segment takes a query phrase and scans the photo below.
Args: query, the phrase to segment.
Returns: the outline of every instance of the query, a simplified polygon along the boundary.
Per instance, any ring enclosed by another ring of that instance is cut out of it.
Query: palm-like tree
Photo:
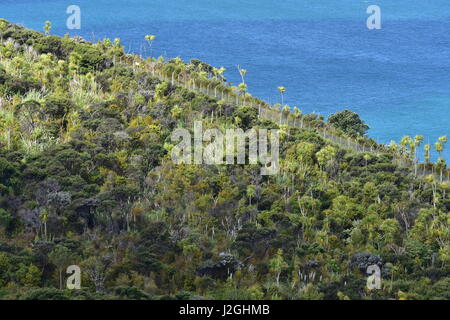
[[[224,107],[224,105],[226,102],[226,101],[222,99],[218,101],[217,100],[217,104],[219,111],[219,115],[221,118],[222,114],[222,111]]]
[[[39,216],[41,221],[44,226],[44,236],[47,241],[47,228],[48,214],[47,210],[45,210],[41,212],[40,216]]]
[[[284,103],[284,93],[286,92],[286,88],[282,86],[278,86],[277,88],[281,96],[281,105],[285,104]]]
[[[402,153],[405,154],[406,154],[407,150],[407,146],[410,146],[411,144],[411,138],[408,136],[404,136],[401,140],[400,142],[401,148]]]
[[[442,136],[438,138],[439,141],[445,145],[448,141],[448,140],[447,136]]]
[[[249,197],[249,203],[251,207],[252,204],[252,198],[255,196],[256,192],[256,187],[253,185],[249,185],[247,188],[246,192],[247,194],[248,199]]]
[[[394,153],[397,153],[399,148],[398,144],[393,140],[392,139],[389,145],[389,150]]]
[[[223,75],[226,70],[226,68],[222,67],[219,68],[219,72],[218,74],[220,77],[222,81],[224,81],[224,77]]]
[[[46,36],[50,35],[52,25],[51,21],[45,21],[44,28],[43,27],[45,35],[48,35]]]
[[[417,149],[420,145],[422,142],[424,137],[421,135],[416,135],[413,142],[412,141],[410,147],[414,157],[414,161],[415,177],[417,174],[417,166],[418,162],[417,153]]]
[[[296,106],[295,105],[293,109],[294,111],[294,127],[296,126],[296,122],[299,117],[301,117],[302,113],[302,111]]]
[[[419,147],[422,142],[424,138],[422,135],[416,135],[414,139],[415,145],[417,147]]]
[[[245,77],[247,73],[247,70],[243,69],[241,69],[238,65],[237,67],[242,80],[242,83],[245,83]]]
[[[425,154],[424,157],[426,164],[429,164],[430,162],[430,156],[431,146],[430,144],[426,144],[425,146],[424,144],[424,150]]]
[[[154,35],[147,35],[146,34],[145,39],[147,42],[149,46],[150,50],[150,60],[152,56],[152,46],[153,42],[156,38],[156,36]]]
[[[446,166],[446,162],[444,158],[440,157],[439,157],[436,163],[436,167],[439,169],[440,175],[440,182],[444,181],[443,180],[443,172]]]
[[[245,99],[247,88],[247,83],[246,85],[243,81],[242,83],[240,83],[238,87],[239,89],[240,94],[244,96],[244,102],[245,104]]]
[[[434,146],[436,151],[439,155],[439,157],[436,163],[436,166],[439,168],[440,172],[440,180],[442,183],[443,173],[443,169],[445,168],[446,164],[445,160],[442,156],[442,152],[444,151],[444,147],[448,140],[449,139],[445,136],[440,136]]]
[[[438,152],[440,158],[441,156],[441,155],[444,149],[444,145],[440,141],[436,141],[438,142],[435,142],[434,147],[436,152]]]
[[[214,77],[218,80],[223,81],[223,75],[226,70],[224,67],[216,68],[214,66],[213,71]]]
[[[286,117],[286,119],[288,119],[288,115],[289,115],[291,109],[290,108],[288,105],[285,105],[282,110],[282,115],[283,113]],[[280,120],[280,125],[281,123],[281,118]]]
[[[280,115],[279,120],[279,121],[280,126],[282,122],[283,110],[283,106],[280,104],[276,104],[275,106],[277,110],[278,110]]]

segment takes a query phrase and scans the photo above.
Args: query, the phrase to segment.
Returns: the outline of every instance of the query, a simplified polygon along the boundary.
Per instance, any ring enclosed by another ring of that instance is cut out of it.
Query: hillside
[[[0,299],[412,299],[450,299],[450,185],[446,180],[445,162],[418,164],[415,139],[407,139],[399,145],[381,146],[365,136],[367,128],[357,115],[346,112],[337,114],[328,122],[316,115],[279,111],[247,93],[246,87],[232,88],[221,71],[198,60],[184,62],[179,59],[143,58],[125,53],[119,39],[91,43],[82,39],[45,35],[0,19]],[[260,175],[260,165],[178,165],[171,160],[172,132],[179,127],[193,131],[195,121],[203,120],[203,128],[280,129],[280,172],[275,175]],[[64,290],[68,265],[81,266],[81,290]],[[367,289],[367,267],[377,265],[382,271],[381,290]]]

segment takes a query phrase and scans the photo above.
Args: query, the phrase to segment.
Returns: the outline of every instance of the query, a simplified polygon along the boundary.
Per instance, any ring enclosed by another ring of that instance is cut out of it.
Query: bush
[[[106,58],[100,50],[91,46],[84,44],[79,44],[72,53],[73,56],[75,54],[79,56],[79,62],[80,72],[83,74],[97,70],[103,70],[106,66]]]
[[[48,36],[46,37],[42,36],[41,38],[27,41],[28,44],[33,46],[33,47],[38,53],[43,54],[50,53],[56,56],[60,59],[64,59],[67,55],[64,51],[62,44],[62,42],[60,38],[55,36]]]
[[[35,41],[40,38],[44,36],[43,35],[36,31],[28,30],[22,28],[18,26],[9,25],[11,26],[2,34],[4,40],[5,39],[11,38],[13,39],[20,44],[22,44],[33,45],[34,41]]]
[[[362,136],[366,134],[366,131],[370,128],[365,123],[365,122],[360,119],[359,115],[349,110],[345,110],[332,115],[328,118],[328,122],[337,128],[340,129],[347,134],[353,137],[355,137],[359,135]]]
[[[120,286],[122,287],[117,287],[115,290],[115,294],[123,298],[131,300],[147,300],[151,297],[144,292],[134,287]]]
[[[64,117],[70,110],[73,106],[71,100],[65,97],[61,97],[57,96],[59,97],[51,97],[45,100],[45,111],[49,114],[51,118],[56,119],[60,119]]]
[[[23,300],[68,300],[69,298],[65,291],[56,289],[54,288],[40,288],[38,289],[32,290],[26,293],[19,299]]]
[[[242,128],[246,130],[252,127],[257,118],[257,112],[258,111],[253,108],[244,106],[245,107],[241,107],[233,113],[233,117],[236,121],[236,118],[240,119],[240,123],[239,124]]]
[[[40,90],[41,87],[37,81],[18,78],[11,78],[5,73],[0,73],[0,84],[4,84],[0,89],[0,94],[7,95],[17,95],[15,94],[23,95],[32,90]]]

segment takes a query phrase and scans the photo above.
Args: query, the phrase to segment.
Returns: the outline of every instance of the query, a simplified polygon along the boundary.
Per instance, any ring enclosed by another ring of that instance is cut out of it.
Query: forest
[[[386,146],[376,145],[367,135],[369,128],[357,114],[346,109],[326,118],[284,106],[285,87],[278,87],[281,104],[269,106],[247,93],[246,70],[239,69],[243,82],[235,86],[227,81],[224,68],[213,67],[202,61],[145,57],[126,53],[120,39],[104,39],[95,43],[76,37],[51,35],[51,22],[46,23],[42,33],[0,19],[0,300],[126,299],[141,300],[179,299],[370,300],[426,300],[450,298],[450,193],[449,171],[442,155],[448,137],[443,136],[433,144],[422,145],[423,136],[407,137]],[[199,119],[205,128],[280,129],[280,172],[276,175],[260,175],[260,165],[187,165],[173,163],[170,152],[174,146],[170,134],[177,128],[192,129]],[[81,289],[67,289],[67,266],[78,265],[81,271]],[[381,288],[368,289],[368,267],[374,265],[381,269]],[[263,106],[274,117],[263,116],[258,104]],[[142,38],[150,47],[155,36],[149,35]]]

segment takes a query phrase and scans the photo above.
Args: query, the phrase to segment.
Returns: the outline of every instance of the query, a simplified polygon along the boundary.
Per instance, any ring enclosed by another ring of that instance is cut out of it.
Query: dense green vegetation
[[[156,76],[154,69],[189,72],[207,80],[224,83],[223,71],[196,60],[186,63],[177,58],[166,62],[151,57],[146,61],[124,53],[119,39],[92,44],[80,39],[61,38],[25,29],[0,19],[0,299],[249,299],[450,299],[450,184],[434,176],[418,179],[415,167],[397,166],[392,153],[368,153],[356,152],[324,139],[317,129],[298,129],[259,118],[256,108],[235,105],[175,85]],[[193,128],[193,121],[204,119],[204,127],[281,128],[281,170],[279,175],[261,176],[257,165],[214,166],[210,165],[174,165],[170,156],[172,131],[178,127]],[[364,135],[368,127],[355,115],[346,111],[330,117],[330,123],[353,138]],[[72,264],[80,265],[82,272],[82,290],[65,290],[65,269]],[[373,263],[381,267],[383,280],[381,290],[368,290],[366,268]],[[301,121],[326,125],[317,115],[299,115]],[[412,149],[418,142],[408,138],[399,147]],[[246,99],[247,87],[242,85],[240,89]],[[280,86],[281,99],[285,90]],[[240,69],[243,82],[245,73]]]

